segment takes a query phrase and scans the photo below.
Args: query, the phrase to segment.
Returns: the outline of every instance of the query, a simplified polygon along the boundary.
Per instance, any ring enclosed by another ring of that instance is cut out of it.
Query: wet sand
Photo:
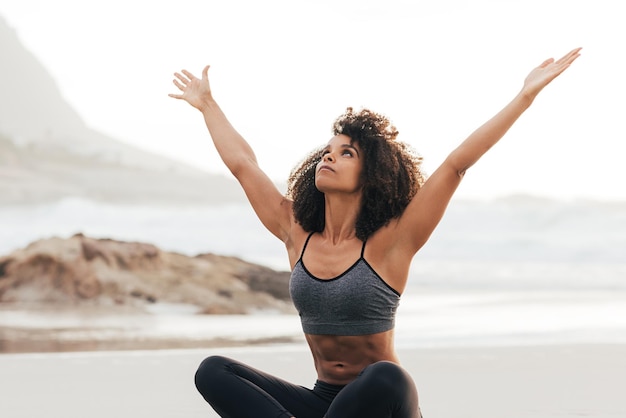
[[[206,355],[218,353],[233,357],[297,383],[310,387],[315,379],[310,355],[303,344],[270,346],[141,351],[120,351],[0,355],[0,415],[4,418],[30,418],[39,416],[71,418],[138,417],[217,417],[194,389],[193,375],[198,364]],[[623,418],[626,414],[623,386],[626,373],[626,345],[581,345],[545,345],[518,347],[427,348],[398,350],[403,364],[412,374],[418,386],[422,411],[427,418],[553,418],[569,416],[586,416],[600,418]]]

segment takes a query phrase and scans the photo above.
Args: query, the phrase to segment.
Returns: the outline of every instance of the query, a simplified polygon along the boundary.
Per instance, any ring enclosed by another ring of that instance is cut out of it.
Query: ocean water
[[[573,342],[596,343],[626,342],[626,202],[553,201],[542,199],[516,197],[489,201],[453,201],[446,215],[428,243],[415,258],[408,287],[402,299],[396,329],[398,346],[431,346],[524,344]],[[204,207],[161,207],[109,205],[75,198],[47,205],[0,207],[0,254],[4,255],[35,240],[53,236],[67,237],[80,232],[92,237],[150,242],[165,250],[191,255],[208,252],[239,257],[278,269],[288,270],[287,260],[281,243],[265,230],[247,205]],[[67,330],[67,338],[105,338],[116,332],[129,332],[138,335],[193,339],[213,336],[236,339],[286,337],[302,338],[297,316],[266,313],[243,316],[198,316],[188,306],[156,305],[152,316],[134,319],[114,315],[84,318],[68,310],[51,314],[0,309],[0,326],[38,327],[42,324]],[[92,330],[85,332],[87,322]]]

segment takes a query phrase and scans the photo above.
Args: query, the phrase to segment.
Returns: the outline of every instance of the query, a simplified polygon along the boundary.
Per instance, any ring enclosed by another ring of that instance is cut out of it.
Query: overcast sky
[[[311,149],[329,140],[331,123],[347,106],[371,108],[389,116],[398,127],[401,139],[413,145],[425,157],[427,171],[431,172],[457,144],[510,100],[518,91],[526,74],[548,57],[557,58],[577,46],[583,46],[582,57],[542,93],[533,106],[494,149],[470,170],[457,194],[466,197],[485,197],[521,193],[568,198],[577,197],[626,200],[624,157],[626,98],[624,47],[626,29],[619,1],[525,0],[441,0],[421,1],[399,0],[305,0],[156,1],[0,0],[0,12],[28,49],[38,57],[57,82],[64,95],[90,127],[143,148],[174,157],[212,172],[226,172],[211,146],[200,114],[187,104],[167,97],[168,93],[177,91],[171,83],[173,72],[185,68],[199,75],[204,64],[211,64],[210,77],[215,96],[231,120],[252,145],[264,170],[274,179],[284,181],[293,165]]]

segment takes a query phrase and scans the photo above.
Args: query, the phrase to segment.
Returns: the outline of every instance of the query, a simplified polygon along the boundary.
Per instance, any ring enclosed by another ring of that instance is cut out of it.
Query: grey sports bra
[[[395,316],[400,300],[400,294],[388,285],[372,268],[363,257],[365,246],[364,242],[359,259],[341,275],[331,279],[320,279],[311,274],[306,268],[302,259],[312,233],[308,236],[299,259],[291,273],[290,286],[290,294],[296,308],[300,315],[303,331],[308,334],[341,335],[349,336],[374,334],[390,330],[395,326]]]

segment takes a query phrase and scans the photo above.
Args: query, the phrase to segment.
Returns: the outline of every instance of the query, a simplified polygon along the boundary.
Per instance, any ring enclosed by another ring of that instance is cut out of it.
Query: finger
[[[567,63],[571,63],[579,57],[580,57],[580,50],[583,48],[575,48],[577,49],[573,50],[567,61],[569,62]]]
[[[557,76],[570,66],[572,62],[580,56],[579,50],[583,49],[579,47],[572,50],[558,60],[553,63],[555,64],[551,66],[556,76]]]
[[[581,54],[576,53],[574,54],[569,56],[563,59],[558,61],[557,63],[559,67],[563,67],[563,70],[569,67],[580,55]]]
[[[548,58],[550,59],[547,59],[538,67],[543,68],[544,68],[548,66],[550,64],[554,62],[554,59],[552,58]]]
[[[571,62],[575,59],[580,55],[579,51],[583,48],[579,47],[572,50],[565,55],[556,62],[560,62],[567,61]]]
[[[170,94],[172,93],[168,94],[168,96],[176,99],[182,99],[183,97],[182,95],[178,94]]]
[[[202,79],[204,80],[208,79],[208,71],[210,67],[210,65],[206,65],[203,70],[202,73]]]
[[[178,80],[174,79],[172,83],[182,91],[184,91],[186,86],[186,85],[181,84]]]
[[[182,70],[182,73],[186,76],[187,76],[190,81],[196,79],[196,77],[190,72],[186,70]]]
[[[179,80],[185,85],[186,85],[190,83],[190,80],[186,77],[185,77],[179,73],[174,73],[174,76]]]
[[[567,69],[575,59],[576,59],[581,55],[576,52],[575,54],[568,57],[567,59],[557,63],[555,70],[555,77],[559,75]]]

